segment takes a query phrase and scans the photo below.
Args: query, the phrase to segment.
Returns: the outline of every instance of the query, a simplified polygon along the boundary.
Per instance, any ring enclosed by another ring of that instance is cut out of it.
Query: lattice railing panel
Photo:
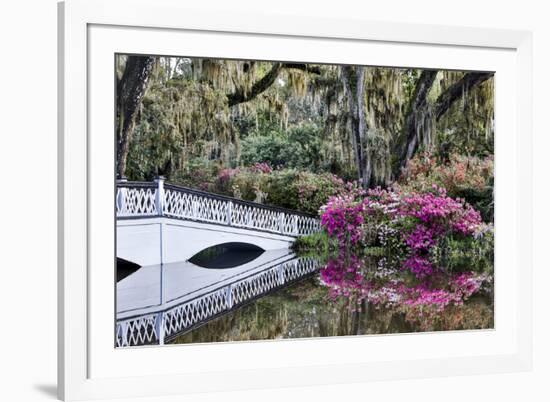
[[[117,216],[149,216],[158,215],[158,212],[156,204],[156,197],[157,189],[153,187],[117,187],[116,208]]]
[[[197,197],[197,203],[198,207],[195,215],[193,219],[209,222],[225,224],[229,224],[230,202],[226,201],[222,201],[214,198],[201,197]]]
[[[116,327],[116,346],[119,347],[144,345],[148,344],[157,343],[159,339],[157,332],[157,322],[158,314],[152,314],[130,319],[118,321]]]
[[[183,218],[191,218],[195,215],[195,211],[197,207],[196,198],[192,194],[176,191],[170,190],[166,190],[165,193],[163,212],[165,215],[174,217]]]
[[[134,346],[159,342],[158,333],[161,332],[161,338],[173,336],[219,315],[284,285],[300,279],[316,271],[319,265],[316,259],[309,258],[297,258],[272,267],[191,300],[163,312],[117,321],[117,346]]]
[[[318,267],[318,263],[316,260],[309,258],[303,258],[298,260],[294,260],[282,265],[282,273],[284,282],[291,282],[309,274],[314,272]]]
[[[231,290],[233,303],[237,305],[254,298],[271,290],[283,284],[279,272],[279,266],[277,266],[254,276],[245,279],[232,285]]]
[[[200,322],[217,315],[223,311],[227,310],[228,304],[228,288],[222,288],[192,301],[178,306],[164,312],[164,325],[165,337],[182,331]]]
[[[297,235],[307,235],[321,231],[321,227],[319,219],[303,216],[297,216]]]
[[[232,204],[231,223],[234,226],[241,227],[264,230],[277,233],[286,234],[281,225],[280,217],[282,213],[274,210],[261,208],[260,206],[256,207],[244,204]]]

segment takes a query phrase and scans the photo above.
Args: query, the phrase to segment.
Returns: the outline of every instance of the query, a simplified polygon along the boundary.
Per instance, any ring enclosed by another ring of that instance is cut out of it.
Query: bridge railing
[[[182,219],[186,219],[237,227],[266,231],[295,237],[314,233],[320,231],[320,220],[311,215],[287,209],[237,199],[229,197],[165,183],[163,179],[158,179],[153,182],[136,182],[118,181],[117,186],[116,205],[117,217],[156,216],[165,216]]]
[[[317,271],[319,263],[315,258],[300,257],[276,265],[227,285],[220,287],[166,310],[158,312],[117,320],[116,327],[116,347],[137,346],[151,344],[161,344],[210,320],[235,309],[253,300],[270,292],[288,285]]]

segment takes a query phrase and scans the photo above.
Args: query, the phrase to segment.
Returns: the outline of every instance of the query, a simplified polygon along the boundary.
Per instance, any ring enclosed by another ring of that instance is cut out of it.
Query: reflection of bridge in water
[[[288,249],[296,237],[316,232],[320,229],[318,219],[305,214],[165,184],[160,180],[155,183],[119,183],[117,190],[117,257],[137,264],[142,267],[117,283],[117,309],[116,346],[129,346],[163,343],[208,321],[270,292],[285,286],[316,271],[318,265],[314,259],[298,258]],[[258,258],[233,268],[216,269],[199,267],[187,260],[203,250],[223,243],[248,243],[266,250]]]

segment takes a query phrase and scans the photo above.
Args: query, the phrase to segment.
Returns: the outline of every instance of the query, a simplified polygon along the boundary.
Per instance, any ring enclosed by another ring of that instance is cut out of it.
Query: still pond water
[[[417,308],[412,312],[388,303],[380,303],[368,296],[358,297],[372,293],[370,273],[391,272],[391,267],[380,268],[383,257],[364,257],[358,259],[333,261],[319,258],[319,271],[289,286],[269,293],[235,310],[175,338],[170,343],[194,343],[320,337],[374,334],[407,333],[425,331],[480,329],[494,328],[492,292],[481,289],[473,294],[463,303],[450,303],[441,311],[427,312]],[[258,254],[258,250],[237,250],[231,248],[223,250],[208,250],[194,260],[206,268],[219,263],[225,255],[235,266],[240,258],[247,262]],[[346,268],[347,276],[336,285],[328,273],[335,264],[351,264]],[[369,288],[370,293],[364,291],[365,287]]]

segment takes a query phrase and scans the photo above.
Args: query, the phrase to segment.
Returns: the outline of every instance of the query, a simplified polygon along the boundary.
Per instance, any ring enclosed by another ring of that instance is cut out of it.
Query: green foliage
[[[279,131],[272,131],[265,135],[252,135],[248,137],[241,142],[241,160],[243,164],[248,165],[260,162],[264,162],[268,163],[272,166],[284,166],[286,162],[285,156],[286,152],[286,148],[290,145],[287,140]]]
[[[326,203],[331,196],[341,193],[345,187],[345,182],[334,175],[329,173],[318,174],[294,169],[281,169],[266,172],[256,167],[262,164],[246,168],[224,169],[219,172],[218,177],[210,188],[213,191],[252,201],[260,202],[313,214],[317,214],[320,207]]]
[[[322,259],[321,263],[332,255],[337,255],[338,247],[338,243],[333,238],[329,237],[326,231],[321,231],[321,232],[297,238],[292,247],[293,251],[300,254],[302,256],[314,256]]]
[[[273,129],[265,134],[254,134],[247,137],[241,142],[241,163],[248,165],[265,162],[274,167],[283,167],[309,170],[315,172],[323,165],[321,150],[321,137],[319,127],[309,124],[302,125],[290,128],[288,132]]]
[[[178,170],[167,179],[173,182],[182,185],[186,187],[195,188],[206,191],[214,191],[215,187],[214,182],[218,175],[220,170],[220,164],[215,161],[211,161],[204,158],[190,158],[187,162],[184,168]]]

